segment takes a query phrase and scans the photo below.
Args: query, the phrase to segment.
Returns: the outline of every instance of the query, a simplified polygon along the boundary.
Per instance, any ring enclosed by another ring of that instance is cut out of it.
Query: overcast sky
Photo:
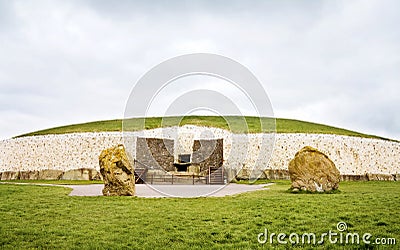
[[[182,54],[202,52],[219,54],[233,59],[250,69],[262,83],[271,100],[276,117],[292,118],[328,124],[371,134],[400,139],[400,1],[351,1],[204,1],[200,2],[190,1],[83,1],[0,1],[0,140],[31,131],[57,126],[98,120],[123,118],[125,106],[131,90],[138,79],[151,68],[163,61]],[[152,108],[162,107],[166,104],[160,99]]]

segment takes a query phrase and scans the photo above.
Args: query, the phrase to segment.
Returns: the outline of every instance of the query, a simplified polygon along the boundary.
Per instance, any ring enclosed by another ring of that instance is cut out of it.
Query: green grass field
[[[235,133],[248,133],[271,132],[271,129],[276,127],[276,133],[312,133],[333,134],[373,138],[386,139],[378,136],[364,134],[348,130],[325,125],[302,121],[278,118],[276,120],[268,118],[264,118],[252,117],[246,117],[230,116],[223,117],[213,116],[187,116],[182,119],[179,117],[168,117],[162,118],[158,117],[148,118],[139,118],[129,119],[124,121],[124,127],[121,120],[112,120],[100,121],[64,126],[37,131],[21,135],[16,137],[52,134],[59,134],[79,132],[97,132],[120,131],[124,130],[135,131],[143,129],[150,129],[178,125],[182,126],[188,124],[203,126],[215,127],[230,130]]]
[[[279,249],[287,249],[293,245],[279,245],[275,239],[274,244],[259,244],[256,237],[266,229],[270,232],[292,234],[314,233],[318,236],[330,230],[337,232],[336,226],[338,222],[346,222],[348,226],[347,232],[363,234],[368,233],[373,235],[372,240],[378,238],[395,238],[398,245],[381,248],[375,245],[330,244],[326,238],[326,244],[320,245],[299,244],[294,246],[304,249],[315,247],[322,249],[398,249],[400,238],[399,212],[400,208],[400,182],[344,182],[340,184],[341,192],[333,194],[293,194],[286,192],[291,183],[282,180],[270,189],[243,194],[232,197],[214,198],[144,198],[122,197],[68,197],[68,188],[1,184],[0,189],[0,213],[1,217],[0,230],[0,248],[5,249],[46,248],[67,249],[81,248],[88,249],[252,249],[277,247]]]
[[[101,184],[105,183],[101,180],[97,181],[95,180],[2,180],[0,183],[18,183],[37,184],[42,184],[61,185],[82,185],[97,184]]]

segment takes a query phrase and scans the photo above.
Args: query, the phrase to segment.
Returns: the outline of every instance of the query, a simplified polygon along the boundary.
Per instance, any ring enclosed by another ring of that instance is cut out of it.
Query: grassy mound
[[[134,132],[143,128],[148,129],[178,125],[182,126],[188,124],[202,126],[215,127],[229,130],[235,133],[252,133],[269,132],[274,122],[276,122],[276,133],[305,133],[332,134],[363,137],[368,138],[386,139],[378,136],[364,134],[340,128],[310,122],[288,119],[277,118],[275,121],[270,118],[264,118],[252,117],[244,117],[247,126],[243,126],[243,117],[235,116],[222,117],[216,116],[187,116],[182,119],[179,117],[164,117],[136,118],[125,120],[124,128]],[[17,136],[18,137],[41,135],[88,132],[101,132],[122,131],[122,119],[109,120],[70,125],[52,128],[33,132]],[[265,128],[261,129],[261,122]]]

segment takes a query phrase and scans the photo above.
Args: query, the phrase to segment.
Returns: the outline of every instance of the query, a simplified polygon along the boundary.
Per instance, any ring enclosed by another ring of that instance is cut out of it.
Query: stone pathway
[[[194,197],[221,197],[259,190],[266,190],[268,186],[273,185],[273,183],[256,185],[251,185],[231,183],[227,185],[156,185],[136,184],[136,196],[139,197],[150,198],[173,197],[183,197],[187,198]],[[0,182],[2,184],[29,185],[50,186],[54,186],[70,188],[72,189],[70,196],[102,196],[103,184],[77,185],[63,185],[49,184],[27,183],[4,182]]]
[[[273,185],[269,184],[253,185],[237,184],[232,183],[227,185],[156,185],[136,184],[136,196],[139,197],[153,198],[168,197],[197,197],[201,196],[220,197],[238,194],[251,191],[261,190],[265,190],[267,186]],[[65,186],[73,189],[69,196],[98,196],[102,195],[103,184],[95,184],[93,185],[65,185]]]

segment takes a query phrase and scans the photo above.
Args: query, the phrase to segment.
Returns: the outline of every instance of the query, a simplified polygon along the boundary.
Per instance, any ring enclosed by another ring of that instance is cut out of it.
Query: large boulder
[[[323,153],[312,147],[306,146],[296,153],[295,158],[290,161],[289,166],[289,170],[290,178],[292,183],[291,188],[294,191],[303,190],[301,191],[322,192],[329,191],[338,189],[340,180],[340,173],[333,162]]]
[[[99,156],[100,172],[103,177],[104,183],[103,196],[133,196],[135,193],[135,183],[134,170],[128,158],[123,145],[118,145],[118,146],[111,148],[103,150]]]

